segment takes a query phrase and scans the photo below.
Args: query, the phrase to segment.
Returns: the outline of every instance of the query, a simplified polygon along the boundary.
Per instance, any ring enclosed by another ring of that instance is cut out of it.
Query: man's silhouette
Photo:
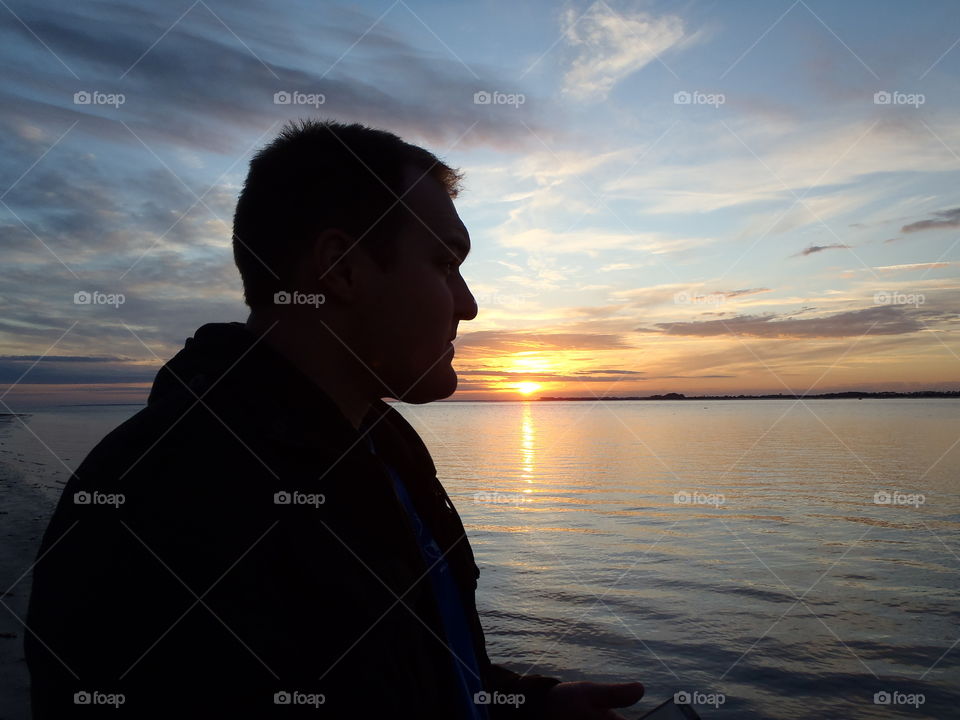
[[[451,364],[458,323],[476,317],[477,305],[458,269],[470,249],[470,238],[453,205],[461,176],[430,153],[389,133],[355,125],[311,121],[289,126],[254,158],[234,216],[234,253],[251,311],[247,323],[205,324],[158,373],[145,408],[108,435],[85,459],[67,485],[43,540],[35,569],[25,648],[31,673],[33,717],[233,718],[348,717],[482,718],[486,717],[617,718],[609,709],[634,703],[643,686],[561,682],[556,678],[519,674],[489,662],[474,599],[479,573],[461,522],[420,437],[383,398],[422,404],[452,395],[458,382]]]

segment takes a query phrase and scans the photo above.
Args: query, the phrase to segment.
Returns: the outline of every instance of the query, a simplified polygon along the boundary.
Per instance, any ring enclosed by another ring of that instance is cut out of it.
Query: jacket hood
[[[183,348],[161,368],[155,380],[148,399],[148,406],[154,406],[163,402],[202,394],[215,379],[224,377],[228,371],[244,354],[248,353],[256,338],[240,322],[206,324],[199,328],[193,337],[187,338]]]
[[[203,324],[185,343],[183,348],[160,369],[155,380],[148,399],[148,407],[158,409],[162,407],[179,409],[202,404],[223,419],[230,418],[246,423],[252,423],[284,436],[291,442],[304,441],[305,434],[325,436],[328,445],[355,441],[359,434],[331,398],[293,364],[241,322]],[[391,410],[381,399],[371,404],[370,414],[380,415]]]

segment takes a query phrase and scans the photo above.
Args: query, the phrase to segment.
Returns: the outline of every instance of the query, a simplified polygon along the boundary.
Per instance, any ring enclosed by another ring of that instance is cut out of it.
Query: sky
[[[478,318],[461,324],[454,364],[461,380],[452,400],[574,397],[960,389],[960,282],[960,3],[802,0],[650,2],[250,2],[246,0],[57,3],[0,1],[0,57],[6,70],[0,92],[0,400],[10,409],[25,405],[144,401],[157,370],[203,324],[247,319],[230,244],[233,208],[252,154],[293,118],[318,117],[378,126],[424,146],[465,172],[465,189],[455,204],[471,235],[472,252],[461,270],[479,304]]]

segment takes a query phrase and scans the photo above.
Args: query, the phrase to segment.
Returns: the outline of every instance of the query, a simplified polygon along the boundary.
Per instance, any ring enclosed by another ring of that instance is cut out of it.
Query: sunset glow
[[[7,63],[2,193],[4,313],[0,328],[0,395],[21,404],[143,402],[160,366],[206,321],[247,319],[231,247],[231,220],[250,157],[288,121],[310,117],[377,126],[427,148],[465,174],[455,207],[470,235],[471,251],[457,271],[475,297],[478,314],[457,327],[455,400],[621,396],[960,390],[959,245],[960,55],[951,3],[890,4],[853,0],[843,3],[523,3],[418,3],[277,5],[271,22],[297,30],[290,38],[224,2],[214,23],[203,5],[182,15],[164,4],[77,3],[66,16],[38,8],[21,21],[39,20],[45,30],[32,35],[9,15],[1,52]],[[177,72],[186,56],[197,70],[186,95]],[[99,39],[105,26],[116,34],[116,47]],[[431,331],[448,338],[450,321]]]
[[[516,388],[522,395],[528,395],[533,393],[541,389],[541,385],[537,383],[533,382],[524,382],[517,384]]]

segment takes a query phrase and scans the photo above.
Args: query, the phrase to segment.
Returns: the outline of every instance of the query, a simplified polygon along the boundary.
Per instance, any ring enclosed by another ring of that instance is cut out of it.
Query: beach
[[[0,545],[0,598],[7,608],[0,608],[0,720],[24,720],[28,719],[29,678],[23,652],[24,627],[31,584],[30,567],[34,560],[47,522],[54,506],[48,494],[39,490],[36,479],[32,483],[19,467],[34,461],[25,459],[7,447],[7,441],[0,440],[0,519],[3,529],[3,541]],[[13,417],[0,417],[0,424],[18,422]]]

